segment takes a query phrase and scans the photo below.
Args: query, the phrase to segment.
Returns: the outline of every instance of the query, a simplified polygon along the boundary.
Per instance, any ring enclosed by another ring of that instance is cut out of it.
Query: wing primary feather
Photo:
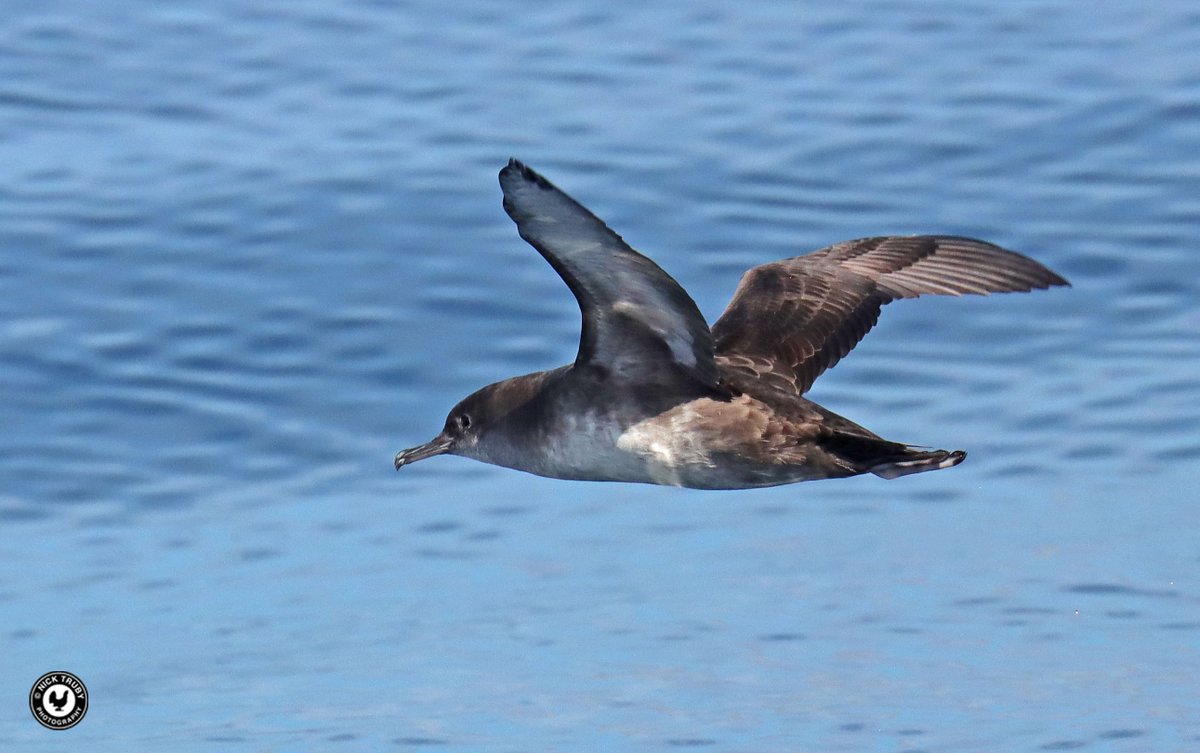
[[[806,392],[818,376],[846,355],[876,323],[882,306],[896,299],[930,295],[985,295],[1002,292],[1023,292],[1070,284],[1067,280],[1033,259],[984,241],[958,236],[878,236],[839,243],[809,254],[752,268],[745,273],[730,303],[712,328],[718,358],[724,368],[736,370],[743,363],[752,363],[758,372],[771,375],[773,383],[785,382],[794,385],[797,395]],[[763,312],[778,313],[768,321]]]

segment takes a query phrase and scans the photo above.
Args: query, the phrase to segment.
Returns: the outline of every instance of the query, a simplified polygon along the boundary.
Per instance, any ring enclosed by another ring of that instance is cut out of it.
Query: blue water
[[[278,2],[102,3],[8,0],[0,33],[0,746],[7,750],[548,750],[877,751],[1200,751],[1200,508],[1195,491],[1200,438],[1200,15],[1192,2],[1117,2],[551,3],[524,11],[499,3]],[[963,467],[887,482],[873,477],[734,493],[553,481],[447,457],[393,472],[394,452],[432,437],[457,399],[489,381],[570,361],[579,332],[572,296],[503,215],[494,174],[511,155],[524,159],[586,203],[684,283],[710,320],[720,313],[744,268],[856,236],[937,231],[982,237],[1029,254],[1070,278],[1075,288],[1020,296],[898,302],[853,354],[816,384],[814,398],[891,439],[970,451]],[[92,694],[87,718],[68,733],[40,729],[24,702],[36,677],[59,668],[79,674]]]

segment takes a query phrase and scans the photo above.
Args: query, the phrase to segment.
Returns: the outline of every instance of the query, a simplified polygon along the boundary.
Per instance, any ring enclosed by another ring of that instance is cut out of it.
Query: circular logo
[[[30,692],[29,701],[31,711],[36,720],[43,726],[49,729],[67,729],[79,723],[87,712],[88,698],[87,690],[79,678],[69,672],[57,671],[44,674],[35,682]]]

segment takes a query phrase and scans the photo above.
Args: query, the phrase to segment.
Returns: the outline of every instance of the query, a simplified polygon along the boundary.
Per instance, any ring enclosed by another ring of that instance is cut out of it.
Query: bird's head
[[[427,443],[401,451],[395,457],[396,470],[416,461],[443,454],[459,455],[487,462],[496,462],[489,451],[488,436],[505,431],[513,414],[529,402],[540,379],[530,379],[540,374],[517,377],[486,386],[460,401],[448,414],[442,431]]]

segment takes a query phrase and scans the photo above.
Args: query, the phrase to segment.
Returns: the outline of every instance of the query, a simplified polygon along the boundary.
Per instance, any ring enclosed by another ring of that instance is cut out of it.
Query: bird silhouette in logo
[[[57,694],[53,692],[49,693],[47,697],[49,703],[54,706],[57,711],[62,712],[67,704],[69,697],[69,692],[65,689]]]

